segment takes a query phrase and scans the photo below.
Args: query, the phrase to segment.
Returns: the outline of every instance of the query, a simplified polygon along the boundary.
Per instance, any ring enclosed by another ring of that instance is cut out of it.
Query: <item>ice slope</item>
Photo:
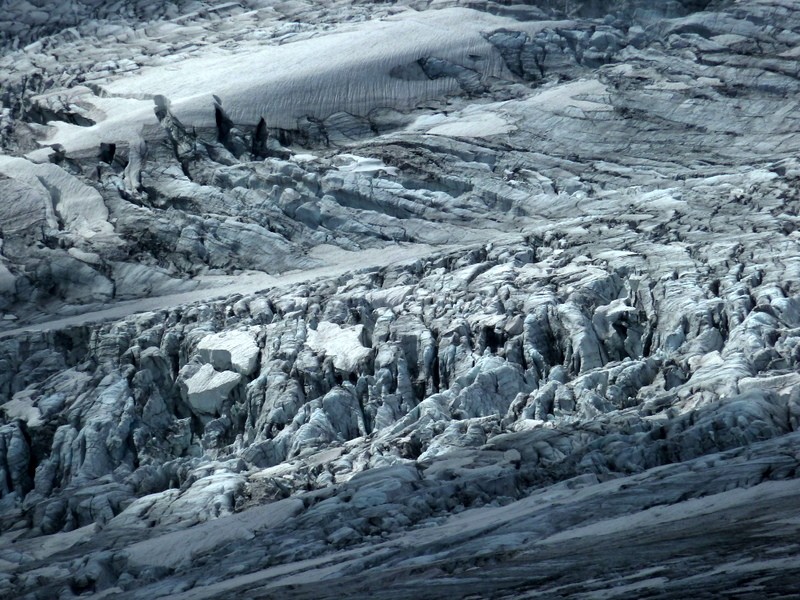
[[[159,66],[148,67],[103,86],[103,98],[84,96],[82,100],[95,106],[90,112],[98,124],[87,128],[60,122],[51,124],[56,131],[46,140],[48,144],[60,143],[71,152],[96,146],[101,142],[129,141],[144,127],[157,127],[151,99],[157,94],[170,98],[173,111],[187,126],[208,127],[215,125],[213,96],[217,96],[233,122],[253,126],[263,117],[269,127],[293,129],[301,117],[323,119],[340,112],[363,116],[378,108],[409,109],[427,100],[459,91],[459,82],[453,76],[428,77],[416,61],[433,57],[478,73],[482,80],[508,74],[498,51],[481,34],[513,24],[511,20],[464,8],[450,8],[441,10],[420,12],[409,10],[391,18],[339,27],[327,34],[274,46],[247,45],[233,52],[216,49],[199,56]]]
[[[109,214],[102,197],[96,190],[84,184],[78,179],[53,164],[35,164],[22,158],[0,155],[0,174],[17,182],[26,188],[25,197],[32,201],[29,211],[43,213],[49,225],[56,229],[63,229],[85,240],[113,243],[116,237],[112,226],[108,221]],[[7,211],[13,211],[16,207],[8,204],[0,208],[4,218]]]

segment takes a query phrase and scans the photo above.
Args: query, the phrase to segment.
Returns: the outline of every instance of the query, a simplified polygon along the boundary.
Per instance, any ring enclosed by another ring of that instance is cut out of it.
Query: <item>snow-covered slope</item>
[[[173,64],[145,67],[100,87],[103,93],[98,99],[91,91],[71,101],[88,105],[87,115],[98,124],[87,128],[59,123],[47,143],[61,143],[68,151],[98,146],[100,142],[126,142],[147,126],[157,127],[152,98],[160,94],[170,99],[176,116],[195,127],[215,127],[214,96],[218,98],[233,123],[255,127],[263,117],[270,128],[296,129],[299,121],[310,118],[322,121],[340,112],[364,118],[377,109],[410,110],[423,102],[461,91],[455,77],[429,77],[416,61],[433,57],[473,76],[478,87],[482,80],[507,74],[499,53],[480,33],[509,25],[514,22],[469,9],[455,8],[427,12],[405,11],[384,20],[371,20],[295,41],[290,39],[280,45],[240,44],[231,49],[205,53]],[[142,100],[134,104],[130,98]]]

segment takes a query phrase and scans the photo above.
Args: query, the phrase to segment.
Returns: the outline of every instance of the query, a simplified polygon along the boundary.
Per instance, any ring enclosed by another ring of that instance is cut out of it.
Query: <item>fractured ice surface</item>
[[[797,588],[800,397],[800,122],[797,118],[800,9],[784,0],[474,3],[239,2],[123,0],[116,2],[11,2],[0,16],[0,452],[0,597],[33,599],[93,595],[124,598],[415,598],[794,597]]]

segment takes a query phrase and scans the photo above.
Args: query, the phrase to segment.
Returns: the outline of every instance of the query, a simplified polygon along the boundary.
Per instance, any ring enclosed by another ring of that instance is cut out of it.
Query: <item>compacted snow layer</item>
[[[11,4],[0,20],[4,90],[0,104],[0,596],[12,598],[499,598],[793,598],[797,589],[800,398],[800,124],[797,113],[800,12],[796,3],[779,0],[656,3],[645,1],[494,3],[234,2],[122,0],[112,4],[71,0],[48,12],[42,0]]]
[[[389,19],[346,26],[322,35],[274,46],[250,46],[231,53],[193,57],[165,67],[147,67],[102,87],[107,97],[96,100],[98,125],[87,128],[56,124],[57,132],[48,139],[48,143],[59,143],[68,149],[77,150],[104,142],[126,142],[145,126],[157,127],[152,100],[155,95],[163,95],[171,100],[174,111],[179,118],[198,127],[214,126],[214,95],[220,99],[228,115],[234,122],[254,126],[263,117],[269,127],[295,128],[299,119],[310,117],[323,119],[340,112],[363,116],[380,107],[406,111],[424,101],[459,91],[458,80],[447,76],[429,78],[415,61],[433,56],[440,60],[477,71],[482,78],[495,77],[504,73],[504,65],[496,49],[480,33],[508,25],[511,21],[468,9],[453,8],[437,11],[407,11]],[[129,98],[142,99],[137,108]]]

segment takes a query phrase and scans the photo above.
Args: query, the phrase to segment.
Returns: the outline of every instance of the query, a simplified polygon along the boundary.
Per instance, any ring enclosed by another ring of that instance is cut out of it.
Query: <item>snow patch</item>
[[[364,325],[357,325],[352,327],[340,326],[331,322],[322,321],[318,324],[317,329],[308,331],[307,344],[315,351],[322,352],[328,356],[332,356],[335,368],[345,372],[351,372],[355,370],[359,362],[369,356],[372,350],[363,346],[361,340]]]
[[[236,330],[209,335],[203,338],[198,345],[197,349],[203,361],[213,364],[216,369],[223,370],[231,369],[239,374],[247,376],[252,374],[256,367],[259,354],[259,350],[251,331]]]

